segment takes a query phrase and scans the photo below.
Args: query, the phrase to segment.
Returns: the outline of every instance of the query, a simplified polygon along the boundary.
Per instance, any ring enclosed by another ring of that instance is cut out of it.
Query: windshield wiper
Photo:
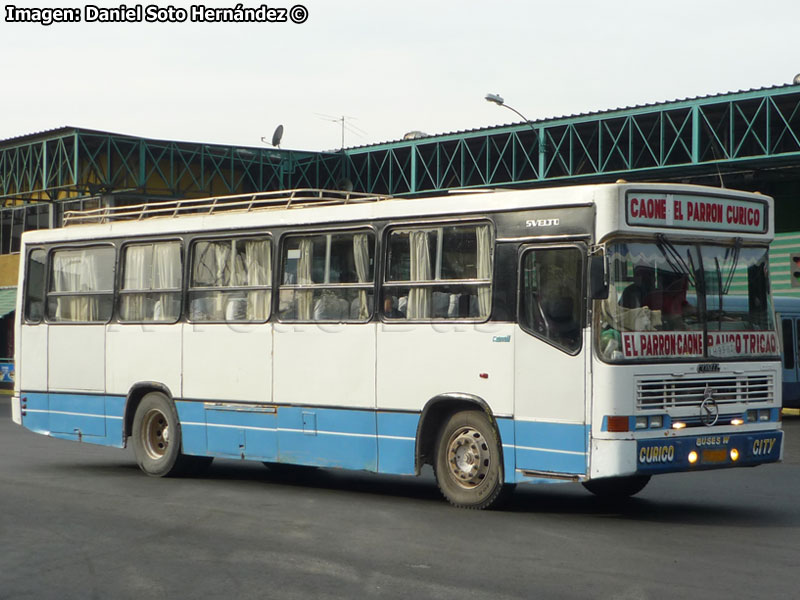
[[[664,234],[658,234],[656,237],[656,243],[657,247],[664,257],[669,266],[677,273],[680,273],[686,276],[693,287],[699,290],[697,283],[696,271],[695,271],[692,258],[689,250],[687,248],[687,257],[690,264],[686,262],[672,243],[668,240]]]
[[[724,294],[728,294],[730,290],[739,260],[741,248],[743,242],[741,238],[736,238],[734,242],[732,262],[727,277],[724,288]]]

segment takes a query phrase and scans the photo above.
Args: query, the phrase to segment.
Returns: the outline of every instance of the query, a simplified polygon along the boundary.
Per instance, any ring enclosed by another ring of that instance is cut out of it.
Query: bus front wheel
[[[137,463],[141,470],[150,476],[163,477],[182,475],[208,465],[211,461],[206,457],[189,457],[181,454],[181,431],[176,409],[167,397],[158,392],[152,392],[145,395],[136,410],[132,430],[132,443]]]
[[[485,412],[478,410],[465,410],[452,414],[441,428],[437,442],[434,467],[437,483],[442,493],[448,501],[456,507],[476,509],[488,508],[498,502],[512,488],[504,486],[502,461],[498,434]]]
[[[646,486],[650,479],[649,475],[644,476],[640,475],[638,476],[615,477],[592,480],[583,482],[583,486],[592,493],[600,498],[611,499],[620,499],[633,496],[638,493]]]

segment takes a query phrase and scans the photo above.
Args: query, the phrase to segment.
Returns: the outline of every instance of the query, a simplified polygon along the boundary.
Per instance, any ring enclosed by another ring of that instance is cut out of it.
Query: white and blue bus
[[[32,431],[64,439],[121,447],[130,442],[141,470],[154,477],[193,472],[219,457],[413,475],[430,463],[443,495],[456,507],[490,507],[517,483],[579,481],[597,495],[626,496],[639,492],[654,474],[757,465],[782,459],[780,352],[768,273],[768,247],[773,235],[773,200],[761,195],[685,185],[619,184],[463,194],[421,199],[399,199],[307,190],[102,209],[67,216],[66,227],[23,235],[16,333],[16,376],[13,419]],[[731,280],[746,280],[745,292],[732,293]]]

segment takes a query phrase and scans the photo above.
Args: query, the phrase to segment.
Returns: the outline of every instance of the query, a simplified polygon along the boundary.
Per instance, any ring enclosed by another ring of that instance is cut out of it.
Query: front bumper
[[[783,431],[779,430],[770,431],[689,436],[672,438],[664,440],[638,440],[636,448],[636,473],[647,474],[702,470],[719,468],[760,465],[781,460],[783,452]]]

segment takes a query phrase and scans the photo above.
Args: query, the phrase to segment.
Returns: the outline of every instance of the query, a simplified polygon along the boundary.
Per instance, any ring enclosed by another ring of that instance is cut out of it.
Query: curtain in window
[[[81,252],[81,291],[95,291],[99,289],[99,275],[100,263],[96,251],[90,250],[85,250]],[[95,295],[82,297],[86,308],[86,317],[79,320],[92,321],[96,321],[101,319],[100,308],[101,297]]]
[[[221,242],[213,242],[211,245],[213,249],[213,265],[212,278],[208,285],[216,287],[224,287],[230,285],[231,275],[231,256],[232,250],[230,241],[225,241]],[[215,320],[226,314],[225,307],[225,295],[218,292],[209,297],[210,309],[210,314],[213,315]]]
[[[491,239],[488,225],[476,226],[477,254],[477,278],[483,280],[489,280],[491,275]],[[487,285],[478,285],[478,300],[479,316],[484,317],[488,316],[490,310],[491,300],[491,287]]]
[[[253,286],[269,286],[271,281],[271,245],[269,240],[247,240],[245,244],[245,258],[244,263],[245,275],[242,285]],[[247,314],[247,320],[266,320],[268,316],[271,294],[266,290],[248,291]]]
[[[151,280],[152,245],[128,246],[125,251],[125,262],[123,274],[123,290],[145,290],[151,287]],[[121,298],[121,309],[122,317],[126,320],[139,320],[145,318],[145,296],[141,294],[123,294]]]
[[[90,250],[59,252],[54,255],[54,271],[53,292],[84,292],[88,293],[96,291],[99,283],[97,275],[98,262],[94,251]],[[86,295],[79,296],[60,297],[56,299],[55,319],[65,321],[91,321],[100,319],[100,298]]]
[[[369,236],[366,234],[354,234],[353,241],[354,261],[359,284],[369,283]],[[366,320],[369,316],[369,308],[367,298],[367,290],[363,289],[359,291],[359,308],[357,318],[361,320]]]
[[[432,279],[428,230],[411,231],[409,236],[410,252],[410,282],[430,281]],[[432,300],[431,289],[426,287],[411,287],[409,293],[407,315],[409,319],[430,318]]]
[[[152,289],[157,290],[179,290],[181,286],[181,268],[180,247],[179,243],[169,243],[155,244],[153,248],[153,260]],[[173,301],[175,292],[158,294],[156,300],[152,317],[156,321],[177,319],[176,310],[177,306]]]
[[[299,248],[300,254],[297,267],[297,283],[300,285],[310,285],[313,283],[312,278],[313,243],[311,239],[301,239],[299,242]],[[309,289],[307,290],[297,290],[297,308],[298,306],[297,318],[300,320],[311,320],[312,315],[313,295],[313,291]]]
[[[60,292],[77,291],[80,287],[80,255],[75,252],[58,252],[54,254],[53,267],[53,292]],[[57,297],[56,301],[55,320],[62,321],[78,320],[73,316],[80,312],[79,297]]]

